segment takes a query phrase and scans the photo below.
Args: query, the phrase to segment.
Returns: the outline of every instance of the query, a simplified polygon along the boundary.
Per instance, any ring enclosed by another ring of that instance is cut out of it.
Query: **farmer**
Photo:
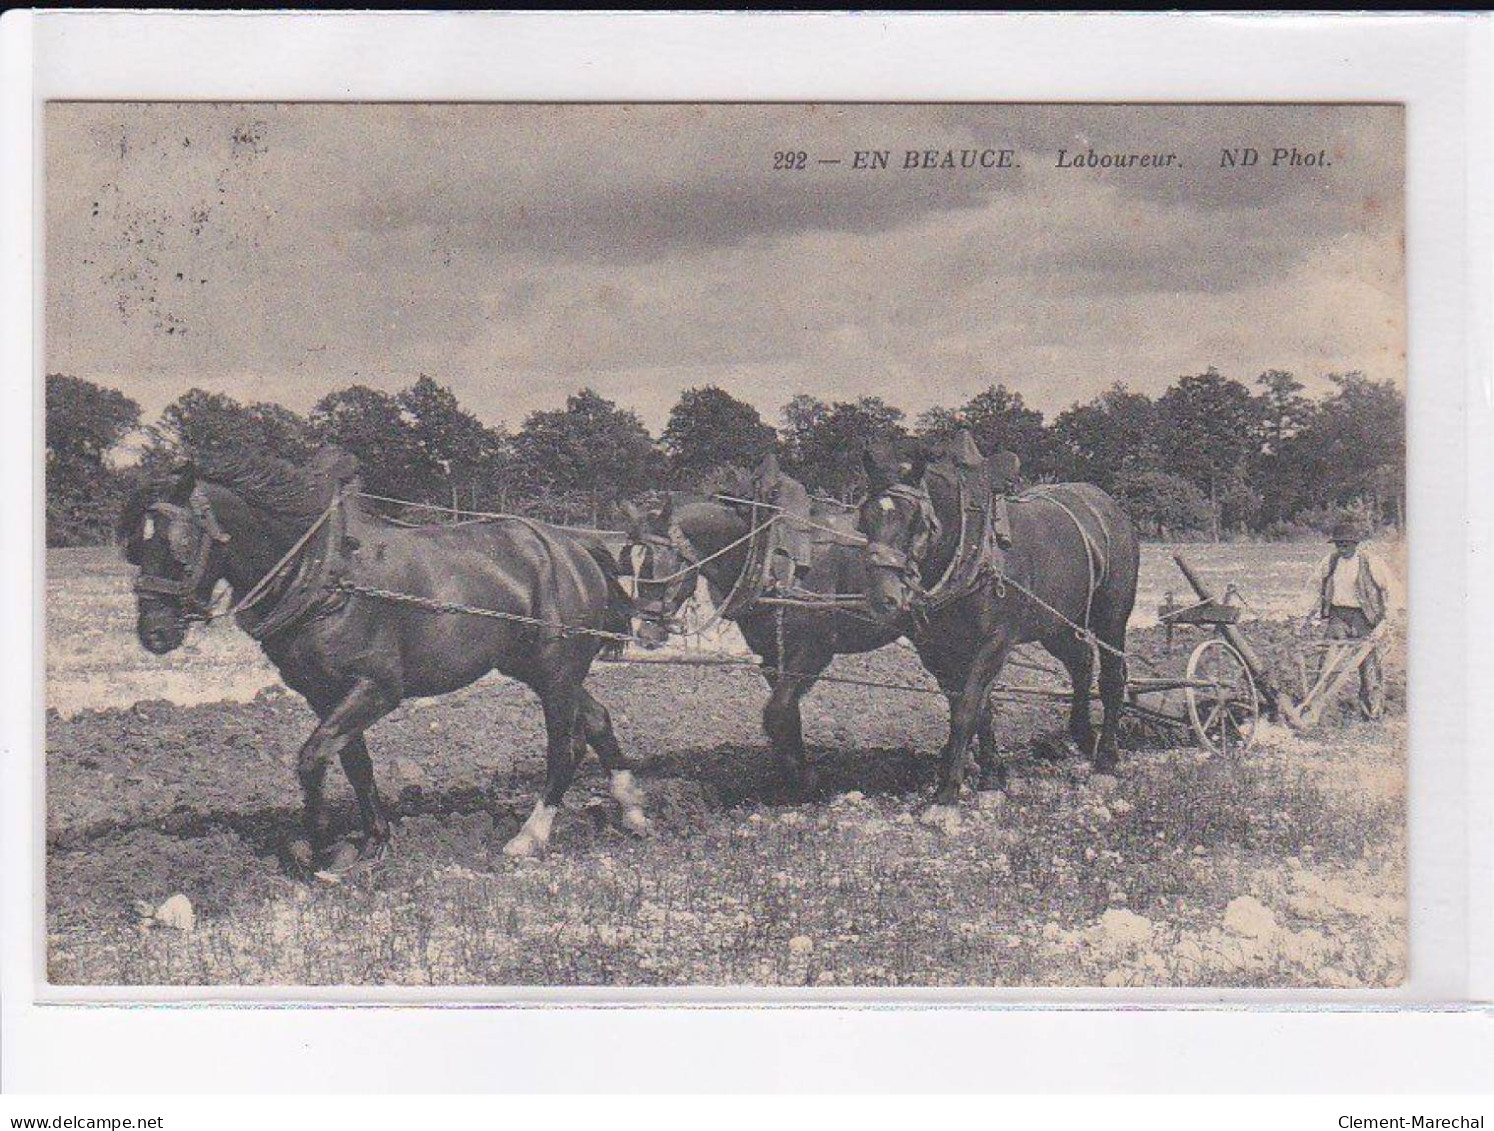
[[[1319,562],[1312,573],[1304,603],[1303,633],[1307,631],[1314,615],[1326,621],[1326,638],[1331,641],[1353,641],[1365,638],[1392,612],[1401,608],[1400,590],[1394,574],[1382,560],[1360,547],[1366,533],[1358,521],[1345,518],[1335,524],[1329,537],[1335,549]],[[1385,701],[1384,680],[1378,646],[1361,661],[1359,699],[1361,713],[1370,720],[1383,716]]]

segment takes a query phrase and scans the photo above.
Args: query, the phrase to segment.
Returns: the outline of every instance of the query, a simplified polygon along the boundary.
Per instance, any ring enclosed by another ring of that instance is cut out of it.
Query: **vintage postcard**
[[[44,112],[46,512],[46,979],[55,987],[807,987],[828,995],[889,988],[1202,987],[1365,990],[1401,986],[1408,974],[1405,113],[1395,104],[509,104],[52,102]]]

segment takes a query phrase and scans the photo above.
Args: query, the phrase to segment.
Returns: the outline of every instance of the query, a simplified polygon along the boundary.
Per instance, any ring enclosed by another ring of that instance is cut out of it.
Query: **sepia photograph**
[[[825,1000],[894,988],[1391,990],[1408,979],[1407,446],[1405,111],[1395,103],[417,103],[53,101],[42,117],[45,340],[45,976],[51,987],[801,989]]]

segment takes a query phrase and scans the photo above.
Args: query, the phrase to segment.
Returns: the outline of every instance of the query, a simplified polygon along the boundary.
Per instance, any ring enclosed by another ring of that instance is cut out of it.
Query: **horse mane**
[[[278,458],[242,450],[222,453],[199,462],[198,477],[213,482],[240,494],[250,503],[286,521],[308,523],[319,517],[331,501],[334,488],[332,477]]]

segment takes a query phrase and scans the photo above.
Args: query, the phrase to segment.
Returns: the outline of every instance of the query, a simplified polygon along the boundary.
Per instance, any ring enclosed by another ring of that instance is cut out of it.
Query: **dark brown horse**
[[[986,484],[944,454],[924,453],[907,464],[897,464],[885,453],[867,452],[867,471],[874,493],[861,507],[859,527],[868,539],[864,554],[870,573],[868,593],[873,612],[890,628],[909,632],[924,661],[951,699],[951,722],[935,798],[936,805],[953,805],[959,797],[970,742],[989,709],[990,693],[1013,646],[1038,642],[1067,668],[1072,684],[1070,734],[1082,751],[1093,753],[1095,769],[1109,771],[1117,765],[1117,727],[1127,680],[1124,652],[1127,623],[1134,604],[1139,564],[1139,542],[1128,519],[1110,496],[1090,484],[1057,484],[1035,488],[1009,501],[1011,547],[972,554],[972,539],[984,538],[988,504],[976,495]],[[1097,744],[1089,712],[1096,652],[1104,717]],[[1005,770],[982,743],[978,757],[983,783],[1000,784]]]
[[[863,601],[861,607],[773,606],[749,603],[733,616],[749,648],[762,660],[761,671],[772,692],[763,712],[763,724],[777,759],[801,794],[807,795],[816,789],[816,776],[805,751],[800,704],[836,655],[870,652],[900,639],[907,626],[873,619]],[[754,519],[748,508],[699,499],[678,500],[669,495],[661,508],[645,515],[628,508],[630,546],[623,555],[622,570],[636,574],[641,618],[640,635],[662,641],[665,627],[695,591],[699,577],[704,577],[718,608],[739,584],[749,560],[747,539]],[[797,587],[811,594],[864,597],[868,587],[868,570],[854,526],[854,514],[830,505],[813,510],[815,548],[811,569],[797,581]],[[989,707],[980,719],[980,746],[994,755],[995,742]]]
[[[530,855],[545,846],[554,816],[588,743],[611,774],[611,788],[629,830],[643,831],[642,796],[615,739],[608,712],[582,685],[602,642],[629,629],[629,599],[617,582],[616,565],[605,547],[544,524],[519,519],[418,527],[401,527],[364,512],[343,482],[274,460],[236,456],[199,471],[189,468],[131,498],[120,523],[128,560],[139,566],[137,635],[147,650],[161,655],[181,645],[189,622],[209,618],[219,580],[231,587],[240,627],[258,640],[286,684],[304,696],[320,720],[295,763],[304,798],[305,834],[289,844],[292,863],[302,871],[337,870],[386,851],[391,831],[378,795],[363,732],[406,697],[438,695],[461,688],[494,670],[527,684],[540,698],[547,727],[547,777],[543,793],[522,829],[504,847],[511,856]],[[324,772],[336,755],[356,792],[363,833],[360,846],[334,841],[323,799]],[[449,610],[452,605],[496,611],[500,619]],[[348,589],[349,585],[415,599],[401,600]]]

